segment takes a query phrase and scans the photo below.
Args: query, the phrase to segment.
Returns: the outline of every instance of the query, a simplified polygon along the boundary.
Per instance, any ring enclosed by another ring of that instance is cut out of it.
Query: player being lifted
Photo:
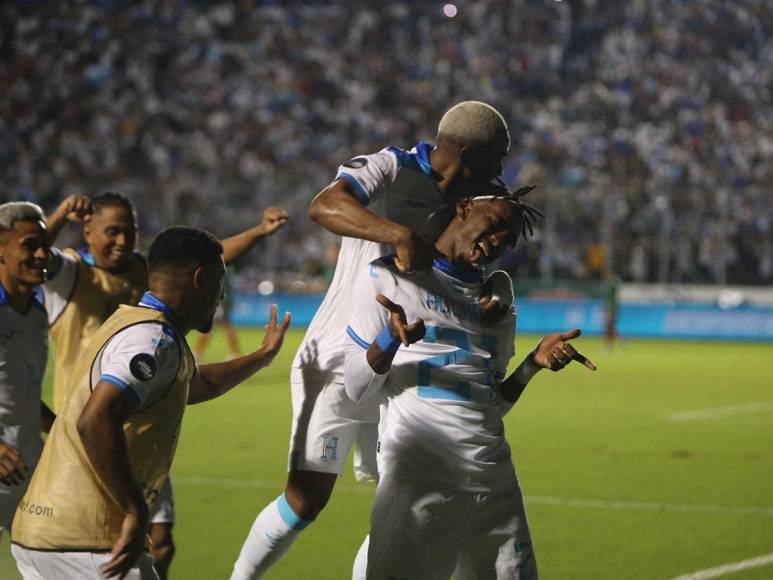
[[[48,347],[48,328],[46,315],[41,296],[34,289],[44,282],[50,250],[50,242],[42,210],[34,204],[27,202],[12,202],[0,205],[0,530],[9,529],[17,506],[26,489],[28,477],[35,468],[43,446],[41,431],[48,432],[55,416],[41,400],[41,386],[46,366]]]
[[[132,200],[119,192],[105,192],[90,198],[75,195],[69,197],[49,216],[48,229],[53,240],[67,221],[83,222],[84,247],[52,251],[49,267],[49,280],[43,287],[55,357],[55,368],[53,390],[55,412],[62,403],[75,365],[92,336],[120,304],[135,305],[149,287],[145,257],[135,251],[137,239],[137,216]],[[175,516],[171,485],[168,481],[151,513],[152,554],[161,579],[166,577],[174,552],[172,529]],[[289,218],[280,208],[266,208],[261,223],[222,242],[226,264],[232,262],[252,248],[259,240],[283,227]]]
[[[279,325],[274,305],[261,347],[245,356],[226,362],[197,366],[184,336],[193,329],[208,333],[217,304],[222,297],[225,269],[222,244],[203,230],[177,227],[160,232],[148,249],[149,288],[137,306],[120,306],[92,337],[76,365],[62,408],[52,429],[28,489],[16,513],[12,529],[13,552],[25,580],[77,580],[115,577],[147,580],[158,579],[146,549],[149,508],[167,476],[173,460],[185,406],[217,398],[269,364],[279,351],[291,319],[288,313]]]
[[[514,347],[515,313],[488,327],[480,323],[481,267],[498,258],[506,247],[515,245],[520,233],[530,232],[535,212],[512,197],[485,196],[458,200],[456,215],[434,245],[442,256],[434,260],[432,270],[402,274],[389,256],[361,269],[356,284],[360,291],[351,298],[344,383],[350,399],[364,403],[389,399],[380,429],[379,463],[380,478],[372,511],[367,579],[409,578],[447,580],[455,570],[456,579],[537,579],[537,571],[521,493],[505,438],[502,416],[513,406],[534,374],[542,368],[560,370],[572,360],[580,360],[590,369],[596,368],[566,341],[580,335],[579,329],[545,336],[512,375],[503,381]]]
[[[333,281],[301,344],[291,370],[293,417],[288,476],[285,491],[258,515],[235,563],[232,580],[258,578],[285,554],[300,532],[314,520],[330,499],[337,478],[342,472],[350,448],[356,441],[362,451],[365,472],[376,474],[375,453],[379,405],[364,407],[349,401],[344,388],[344,343],[349,304],[358,290],[353,283],[358,272],[379,256],[395,251],[397,266],[404,271],[429,262],[436,233],[428,229],[430,215],[469,187],[502,190],[501,185],[493,186],[490,181],[499,176],[510,142],[506,121],[491,105],[469,100],[453,107],[440,119],[436,146],[421,142],[411,152],[390,146],[374,154],[359,156],[340,166],[335,180],[316,197],[310,208],[310,218],[336,234],[344,236]],[[500,315],[510,307],[484,295],[487,315]],[[441,229],[449,222],[446,214]]]

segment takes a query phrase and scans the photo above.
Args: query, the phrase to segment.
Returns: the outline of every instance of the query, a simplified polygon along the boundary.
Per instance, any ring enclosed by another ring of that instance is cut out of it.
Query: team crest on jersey
[[[337,453],[338,437],[330,436],[323,436],[322,439],[323,445],[322,454],[320,459],[324,461],[333,461],[337,460]]]
[[[149,381],[155,375],[157,368],[155,360],[150,354],[145,353],[141,353],[136,355],[131,359],[129,367],[131,372],[134,377],[141,381]]]
[[[363,167],[368,163],[367,158],[363,157],[355,157],[344,164],[343,166],[349,168],[355,169],[359,169]]]

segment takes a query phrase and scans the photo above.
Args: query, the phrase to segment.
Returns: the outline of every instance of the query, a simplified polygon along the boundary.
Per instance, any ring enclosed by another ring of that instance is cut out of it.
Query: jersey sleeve
[[[385,187],[395,181],[398,170],[398,160],[394,153],[386,149],[377,153],[359,156],[353,158],[339,167],[336,176],[336,180],[345,180],[352,186],[358,199],[363,206],[367,206],[374,198],[378,196]]]
[[[174,336],[174,330],[166,324],[149,322],[129,327],[111,338],[102,351],[99,368],[95,370],[94,385],[99,380],[106,381],[129,393],[135,401],[137,410],[149,407],[163,396],[172,385],[178,370],[180,353],[178,343]]]
[[[389,373],[381,375],[374,372],[367,361],[366,352],[379,333],[387,325],[390,312],[375,300],[376,295],[380,293],[391,299],[395,299],[395,289],[394,278],[390,271],[377,263],[371,263],[358,278],[353,286],[358,289],[353,294],[354,298],[346,331],[344,385],[348,396],[354,401],[360,403],[372,398],[383,386]]]
[[[47,280],[42,287],[43,291],[43,299],[44,305],[48,314],[48,322],[50,326],[57,320],[71,299],[77,279],[78,265],[76,258],[62,252],[58,249],[52,248],[52,254],[56,255],[61,261],[61,266],[57,272]]]

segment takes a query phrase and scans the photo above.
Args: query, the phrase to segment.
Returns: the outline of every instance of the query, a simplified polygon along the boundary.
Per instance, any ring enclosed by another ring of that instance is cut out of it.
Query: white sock
[[[352,580],[365,580],[367,571],[367,558],[369,543],[369,535],[367,535],[359,549],[354,562],[352,574]]]
[[[300,518],[292,509],[284,493],[261,511],[256,518],[234,566],[231,580],[254,580],[262,577],[264,573],[286,553],[301,531],[313,521]]]

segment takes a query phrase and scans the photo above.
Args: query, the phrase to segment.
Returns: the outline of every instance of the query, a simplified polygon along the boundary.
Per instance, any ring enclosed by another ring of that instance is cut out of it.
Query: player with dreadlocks
[[[48,267],[48,280],[43,289],[55,355],[54,394],[54,409],[56,413],[64,403],[76,364],[95,333],[121,304],[136,306],[148,288],[148,275],[145,256],[135,251],[137,239],[137,215],[132,201],[120,192],[107,191],[90,197],[75,195],[67,197],[48,218],[48,231],[53,241],[68,221],[83,223],[84,246],[52,251]],[[159,494],[151,511],[151,527],[152,553],[159,576],[165,578],[174,553],[171,529],[174,521],[174,507],[171,486],[167,483]],[[280,208],[266,208],[260,224],[222,241],[225,263],[232,262],[252,248],[259,240],[283,227],[289,218]]]
[[[439,254],[431,270],[405,273],[396,268],[393,256],[381,258],[360,271],[356,284],[359,290],[350,305],[351,316],[347,330],[345,381],[347,396],[365,406],[386,400],[379,430],[379,483],[371,517],[370,545],[367,551],[367,579],[395,578],[448,579],[454,570],[456,579],[537,579],[537,570],[522,498],[501,419],[516,402],[532,377],[543,367],[557,372],[575,359],[594,371],[595,365],[577,352],[568,341],[581,335],[578,329],[546,336],[506,380],[506,369],[514,351],[515,316],[513,310],[496,325],[485,325],[480,322],[482,270],[521,237],[527,238],[543,214],[519,201],[533,186],[515,192],[461,198],[453,206],[454,216],[434,245]],[[365,546],[357,557],[364,558]]]
[[[409,151],[391,145],[376,153],[355,156],[338,168],[334,181],[320,192],[310,205],[309,217],[336,235],[344,235],[333,281],[305,336],[294,361],[290,376],[293,412],[288,476],[285,490],[258,514],[235,564],[231,580],[259,578],[288,551],[295,540],[324,509],[345,466],[349,450],[356,441],[361,453],[355,455],[358,478],[368,473],[374,475],[379,407],[356,405],[346,395],[344,384],[344,349],[349,306],[362,289],[355,282],[359,272],[377,258],[394,251],[396,267],[405,271],[427,268],[431,264],[432,244],[448,222],[448,214],[438,210],[471,188],[477,193],[498,191],[501,185],[491,183],[502,171],[503,160],[511,143],[505,120],[497,110],[485,103],[467,100],[448,109],[439,122],[435,144],[421,142]],[[481,314],[491,321],[502,317],[508,311],[512,292],[509,276],[498,292],[483,291]]]

